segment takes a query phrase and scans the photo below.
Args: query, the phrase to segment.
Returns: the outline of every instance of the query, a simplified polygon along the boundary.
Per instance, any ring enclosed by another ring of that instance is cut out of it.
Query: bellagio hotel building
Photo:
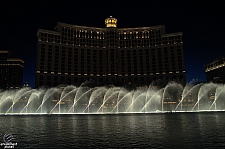
[[[98,85],[110,85],[108,84],[119,85],[132,84],[136,86],[148,85],[155,80],[160,80],[185,82],[184,56],[183,51],[182,32],[165,34],[165,25],[147,27],[127,28],[117,28],[117,19],[111,16],[105,20],[106,28],[89,27],[85,26],[72,25],[58,22],[54,31],[39,29],[37,35],[38,40],[37,47],[36,83],[36,87],[44,86],[48,86],[50,87],[62,84],[67,85],[81,85],[82,83],[87,81],[94,82]]]

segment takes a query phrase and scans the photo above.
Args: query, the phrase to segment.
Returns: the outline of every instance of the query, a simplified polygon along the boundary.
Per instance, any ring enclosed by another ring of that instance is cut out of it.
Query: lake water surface
[[[2,148],[5,146],[1,143],[5,143],[3,139],[1,139],[5,134],[10,134],[14,137],[12,143],[18,143],[13,147],[22,149],[27,148],[159,148],[163,149],[174,148],[225,148],[225,112],[206,112],[204,113],[169,113],[147,114],[135,114],[101,115],[22,115],[14,116],[10,115],[4,116],[0,116],[0,143]]]

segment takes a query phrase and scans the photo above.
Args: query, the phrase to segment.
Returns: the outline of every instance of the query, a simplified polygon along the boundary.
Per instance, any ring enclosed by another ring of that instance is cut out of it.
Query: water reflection
[[[193,147],[198,148],[214,147],[212,148],[220,147],[225,145],[224,140],[225,136],[224,131],[225,120],[224,119],[224,113],[173,113],[169,114],[146,114],[96,115],[57,115],[35,116],[2,116],[0,119],[0,136],[3,136],[6,132],[15,135],[15,140],[18,144],[18,148],[58,148],[56,147],[65,148],[134,148],[189,148]]]

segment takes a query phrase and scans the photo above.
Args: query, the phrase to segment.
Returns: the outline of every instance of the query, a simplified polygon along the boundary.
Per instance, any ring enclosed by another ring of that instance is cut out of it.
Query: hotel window
[[[47,76],[47,79],[48,81],[51,80],[51,76]]]
[[[43,50],[41,50],[41,56],[43,56],[44,58],[45,52],[44,50]]]

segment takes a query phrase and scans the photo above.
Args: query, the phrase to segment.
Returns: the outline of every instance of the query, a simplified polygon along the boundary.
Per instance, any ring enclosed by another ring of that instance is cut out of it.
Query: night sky
[[[37,33],[38,29],[54,30],[54,28],[58,22],[76,25],[98,27],[105,27],[104,21],[107,17],[112,16],[118,19],[118,28],[141,27],[145,27],[159,25],[165,25],[166,33],[183,32],[184,52],[186,75],[187,83],[193,79],[198,79],[201,81],[206,81],[206,75],[204,69],[204,65],[225,54],[224,46],[225,38],[225,8],[224,10],[225,1],[207,1],[199,0],[188,2],[190,1],[172,0],[174,1],[164,0],[148,0],[144,1],[140,0],[128,1],[122,0],[118,1],[108,0],[84,0],[80,1],[76,0],[72,1],[66,0],[58,2],[59,1],[46,1],[42,0],[36,1],[26,1],[20,0],[16,1],[12,0],[1,0],[0,5],[0,50],[11,50],[16,57],[22,58],[25,62],[23,84],[26,82],[32,87],[34,87],[35,81]]]

